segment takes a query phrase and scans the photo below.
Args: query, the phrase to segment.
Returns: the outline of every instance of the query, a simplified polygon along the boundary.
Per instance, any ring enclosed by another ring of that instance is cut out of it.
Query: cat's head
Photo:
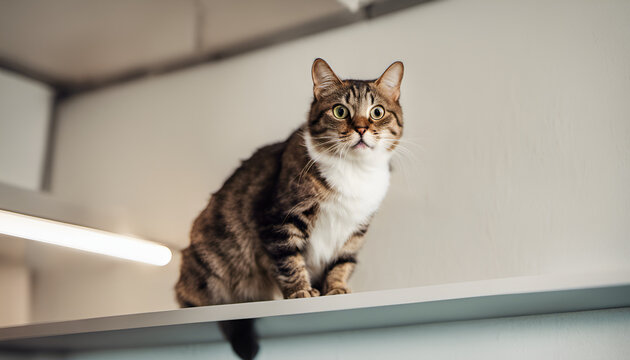
[[[400,87],[403,75],[403,65],[400,61],[392,63],[377,80],[340,80],[324,60],[316,58],[312,67],[312,75],[314,87],[314,98],[309,116],[308,131],[310,145],[319,153],[342,157],[359,158],[367,158],[389,154],[396,148],[403,131],[402,111],[399,103]]]

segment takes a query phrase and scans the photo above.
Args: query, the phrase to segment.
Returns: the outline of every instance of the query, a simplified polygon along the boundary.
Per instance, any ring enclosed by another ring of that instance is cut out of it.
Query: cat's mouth
[[[373,147],[368,144],[361,138],[356,144],[352,146],[352,148],[359,149],[364,149],[371,148]]]

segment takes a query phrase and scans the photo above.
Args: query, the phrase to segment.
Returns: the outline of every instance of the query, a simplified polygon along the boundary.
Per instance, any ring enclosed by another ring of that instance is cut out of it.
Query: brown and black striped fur
[[[310,284],[300,283],[293,258],[299,255],[298,239],[306,238],[309,224],[315,215],[317,208],[317,198],[328,190],[324,181],[314,173],[310,172],[298,183],[296,175],[306,166],[308,159],[305,151],[286,151],[303,148],[302,128],[292,134],[287,141],[263,147],[241,165],[217,193],[213,194],[208,205],[196,219],[192,228],[190,246],[184,250],[180,276],[176,287],[178,302],[184,307],[264,300],[271,300],[282,288],[284,297],[298,297],[297,291],[311,288]],[[281,286],[278,277],[286,278]]]
[[[309,154],[305,141],[310,141],[314,150],[323,156],[338,157],[357,162],[370,161],[371,151],[385,156],[395,148],[402,133],[402,112],[398,101],[400,81],[402,77],[402,63],[394,63],[379,79],[371,81],[339,80],[323,60],[317,59],[313,65],[314,97],[308,120],[285,141],[260,148],[235,171],[211,198],[207,206],[196,219],[192,228],[190,246],[183,250],[180,277],[176,285],[177,299],[181,307],[187,307],[288,298],[296,298],[349,293],[347,281],[355,266],[357,253],[361,247],[369,219],[355,226],[346,240],[327,262],[319,274],[310,274],[307,262],[310,237],[324,202],[339,198],[341,189],[335,186],[335,182],[325,176],[321,161]],[[381,120],[373,120],[365,111],[375,104],[382,105],[387,111]],[[334,117],[331,108],[342,103],[353,115],[343,120]],[[364,137],[376,149],[355,149],[355,141]]]

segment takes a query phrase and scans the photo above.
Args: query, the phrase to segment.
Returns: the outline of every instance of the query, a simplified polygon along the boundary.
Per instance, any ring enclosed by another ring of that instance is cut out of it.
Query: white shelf
[[[288,336],[301,334],[453,321],[626,307],[630,306],[630,272],[619,273],[508,278],[500,279],[323,297],[213,306],[148,313],[30,325],[0,329],[0,350],[53,351],[68,351],[170,345],[219,341],[221,337],[216,325],[217,321],[242,318],[258,318],[256,325],[262,337]]]

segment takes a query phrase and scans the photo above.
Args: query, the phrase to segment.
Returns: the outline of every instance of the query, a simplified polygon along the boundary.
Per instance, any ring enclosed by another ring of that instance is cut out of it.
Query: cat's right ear
[[[312,76],[314,88],[313,89],[315,98],[320,100],[322,95],[338,86],[342,85],[341,81],[332,70],[328,64],[321,58],[317,58],[314,62],[312,68]]]

